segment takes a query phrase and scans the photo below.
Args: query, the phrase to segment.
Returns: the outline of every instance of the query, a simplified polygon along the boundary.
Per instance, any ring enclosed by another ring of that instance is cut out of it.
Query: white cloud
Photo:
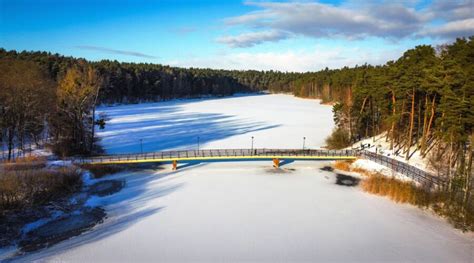
[[[398,1],[355,5],[356,4],[348,4],[337,6],[315,2],[247,2],[246,4],[258,8],[258,10],[234,17],[229,18],[224,21],[228,27],[243,27],[255,32],[233,36],[225,36],[218,38],[219,42],[224,43],[232,47],[248,47],[268,41],[276,41],[293,36],[304,36],[312,38],[332,38],[361,39],[369,37],[376,37],[394,40],[417,37],[423,34],[433,37],[457,37],[468,36],[474,32],[474,27],[469,20],[473,18],[474,9],[473,0],[460,1],[452,0],[441,0],[433,3],[427,8],[420,10],[415,10],[412,4]],[[434,20],[444,20],[440,30],[428,29]],[[285,32],[285,35],[276,35],[270,36],[267,32]]]
[[[387,50],[374,51],[369,48],[352,48],[340,47],[326,48],[318,46],[309,50],[289,50],[281,52],[260,52],[256,53],[250,52],[242,52],[220,53],[213,56],[201,57],[197,57],[189,59],[170,61],[168,63],[173,66],[206,68],[246,70],[250,69],[259,70],[274,70],[296,72],[316,71],[326,68],[340,68],[346,66],[350,67],[366,63],[373,64],[382,64],[389,60],[398,58],[402,54],[402,50],[387,51]]]
[[[433,27],[425,29],[420,35],[427,36],[433,35],[446,38],[450,38],[452,39],[461,36],[467,36],[474,35],[474,18],[470,18],[472,19],[468,19],[452,21],[438,27]]]
[[[432,4],[427,10],[427,14],[433,19],[438,18],[442,18],[448,21],[457,20],[462,20],[472,18],[474,17],[474,0],[435,0]]]

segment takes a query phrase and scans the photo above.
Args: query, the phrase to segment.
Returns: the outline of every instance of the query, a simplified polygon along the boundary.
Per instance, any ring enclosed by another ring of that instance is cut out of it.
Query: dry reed
[[[343,171],[351,171],[351,167],[352,161],[335,161],[333,168],[336,169]]]

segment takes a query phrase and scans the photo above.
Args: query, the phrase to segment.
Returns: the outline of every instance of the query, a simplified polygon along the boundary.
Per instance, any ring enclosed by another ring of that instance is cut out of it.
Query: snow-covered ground
[[[359,188],[336,185],[335,173],[319,170],[328,162],[303,161],[284,164],[279,172],[271,167],[271,162],[257,162],[182,164],[178,171],[172,173],[168,164],[161,169],[119,173],[109,178],[126,180],[126,187],[118,194],[89,200],[90,205],[104,205],[109,215],[105,222],[87,233],[20,259],[25,261],[34,260],[88,262],[252,261],[412,261],[473,262],[473,237],[458,232],[444,221],[412,206],[395,204],[387,199],[362,192]],[[201,148],[250,148],[252,135],[255,148],[300,148],[306,136],[306,147],[320,147],[333,127],[331,107],[319,105],[317,101],[300,99],[287,95],[257,95],[217,99],[173,101],[162,103],[117,106],[101,108],[111,119],[107,128],[99,133],[106,151],[113,153],[140,151],[140,138],[143,143],[143,151],[197,147],[197,136],[200,137]]]
[[[416,150],[417,146],[415,145],[411,147],[410,152],[410,156],[409,160],[404,159],[407,156],[400,151],[398,154],[394,151],[397,149],[390,150],[390,141],[386,141],[386,132],[373,137],[367,138],[356,143],[351,148],[359,148],[362,144],[366,145],[365,150],[378,153],[395,159],[402,162],[405,162],[420,169],[430,172],[431,171],[428,162],[427,158],[422,158],[419,150]],[[370,148],[366,147],[370,144]]]

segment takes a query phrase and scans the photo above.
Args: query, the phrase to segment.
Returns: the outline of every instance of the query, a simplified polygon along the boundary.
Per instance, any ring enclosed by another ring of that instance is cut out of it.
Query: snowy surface
[[[214,99],[179,100],[160,103],[153,103],[99,108],[97,112],[105,112],[110,119],[107,123],[106,129],[98,131],[98,136],[102,138],[102,144],[109,153],[118,153],[141,152],[141,142],[144,152],[173,149],[196,149],[199,136],[200,148],[251,148],[252,140],[254,136],[254,148],[303,148],[303,137],[306,137],[305,147],[318,147],[323,145],[326,137],[333,128],[332,107],[319,105],[319,101],[306,99],[295,98],[288,95],[240,95],[242,96]]]
[[[370,148],[366,148],[364,149],[371,152],[375,152],[397,160],[403,162],[407,163],[420,169],[430,172],[430,167],[429,167],[427,159],[422,157],[419,150],[416,149],[416,145],[412,146],[410,150],[410,157],[408,161],[404,158],[407,156],[400,151],[398,154],[395,152],[396,148],[390,151],[390,141],[386,141],[386,134],[385,132],[381,134],[373,137],[367,138],[356,143],[351,147],[355,148],[359,147],[363,144],[366,145],[370,144]]]
[[[72,166],[72,162],[68,160],[54,160],[50,161],[47,161],[46,166],[49,168],[57,168],[66,167],[70,167]]]
[[[314,161],[287,162],[279,173],[271,167],[271,162],[205,163],[180,164],[179,171],[171,172],[170,165],[164,165],[162,169],[120,173],[106,178],[127,180],[125,188],[115,195],[89,200],[94,205],[104,205],[109,215],[105,222],[87,233],[46,249],[18,259],[24,261],[36,260],[86,262],[100,262],[241,261],[373,261],[473,262],[473,238],[454,229],[444,221],[412,206],[396,204],[384,198],[363,193],[359,188],[335,185],[335,173],[320,170],[328,162]],[[333,127],[331,107],[320,105],[316,101],[300,99],[285,95],[261,95],[220,99],[197,100],[122,106],[100,109],[109,113],[111,126],[100,133],[106,150],[116,153],[140,150],[139,139],[143,139],[144,151],[194,147],[199,133],[203,148],[250,148],[250,137],[255,136],[255,147],[275,147],[294,148],[302,146],[302,137],[307,136],[307,146],[314,147],[320,146]]]
[[[15,147],[12,152],[12,158],[25,157],[29,157],[33,156],[38,157],[46,157],[50,158],[54,156],[52,152],[47,148],[41,148],[35,147],[37,146],[33,144],[31,147],[28,144],[28,148],[26,148],[24,152]],[[6,160],[8,157],[8,149],[6,143],[5,145],[1,145],[0,152],[0,160]]]
[[[357,168],[358,168],[374,173],[378,173],[388,177],[392,177],[403,181],[411,181],[417,183],[413,179],[409,177],[398,172],[396,172],[385,166],[377,163],[373,161],[365,159],[358,159],[350,165],[352,169]]]

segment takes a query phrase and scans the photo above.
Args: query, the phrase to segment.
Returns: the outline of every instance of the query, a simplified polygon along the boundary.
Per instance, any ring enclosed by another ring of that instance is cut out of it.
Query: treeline
[[[40,139],[44,137],[50,138],[52,149],[58,154],[62,156],[74,154],[86,154],[94,151],[94,124],[98,124],[93,117],[93,113],[102,81],[97,71],[89,64],[83,61],[77,61],[62,72],[58,79],[52,78],[51,73],[39,64],[29,60],[23,60],[11,58],[1,58],[0,63],[0,109],[1,114],[0,123],[0,136],[2,140],[2,144],[7,146],[7,159],[11,160],[14,147],[24,149],[27,144],[39,144]]]
[[[337,129],[327,141],[335,147],[346,147],[361,139],[386,132],[386,139],[393,153],[409,160],[415,152],[428,159],[432,167],[439,175],[447,179],[449,192],[461,199],[465,205],[469,202],[473,184],[474,124],[474,36],[467,39],[457,39],[454,43],[434,48],[430,46],[419,46],[406,52],[398,60],[389,62],[382,66],[365,65],[353,68],[346,68],[335,70],[325,70],[314,73],[306,73],[291,83],[294,94],[299,96],[320,98],[324,101],[335,102],[333,109]]]
[[[96,126],[104,126],[104,119],[94,120],[95,106],[99,104],[130,103],[208,96],[226,96],[241,92],[256,92],[265,90],[291,92],[288,84],[300,74],[276,72],[215,70],[191,68],[187,69],[146,63],[122,63],[106,60],[95,62],[43,52],[19,52],[0,49],[0,111],[2,115],[0,119],[0,137],[3,145],[7,147],[7,158],[11,159],[15,148],[23,150],[29,145],[38,144],[40,138],[49,137],[53,151],[61,156],[80,154],[89,154],[97,151],[94,135]]]
[[[19,52],[0,49],[0,59],[15,59],[35,62],[42,67],[53,80],[59,81],[70,67],[79,63],[88,64],[98,71],[100,77],[104,82],[99,95],[99,103],[134,103],[142,101],[156,101],[180,98],[198,97],[207,95],[216,96],[226,96],[241,92],[255,92],[267,90],[274,92],[292,92],[289,83],[302,74],[296,73],[287,73],[275,71],[256,71],[220,70],[193,68],[184,68],[172,67],[158,64],[140,63],[121,63],[116,61],[104,60],[97,62],[88,62],[82,59],[78,59],[45,52]]]

